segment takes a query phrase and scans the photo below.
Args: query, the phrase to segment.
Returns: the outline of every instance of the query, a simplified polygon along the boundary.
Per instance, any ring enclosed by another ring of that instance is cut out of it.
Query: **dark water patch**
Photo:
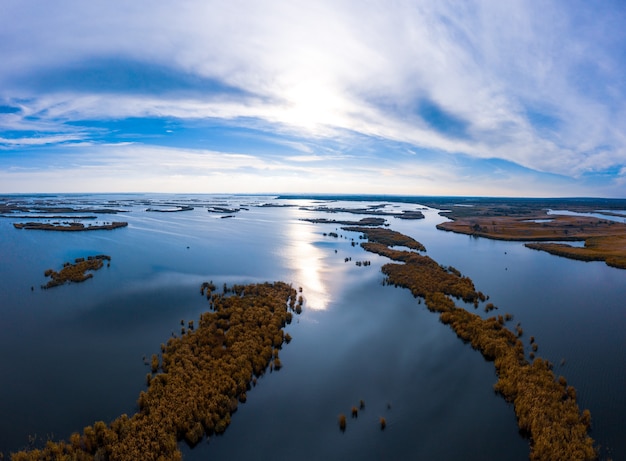
[[[446,330],[407,293],[387,287],[373,288],[367,283],[346,292],[324,312],[308,313],[317,321],[311,325],[294,325],[294,340],[281,355],[285,368],[261,381],[253,395],[234,417],[232,425],[224,435],[185,453],[185,459],[243,459],[268,452],[279,443],[282,449],[272,452],[272,459],[380,459],[492,459],[511,452],[511,445],[518,447],[519,455],[511,454],[507,459],[527,459],[526,443],[517,434],[514,417],[505,403],[497,400],[490,387],[496,379],[488,364]],[[365,406],[356,419],[348,419],[345,433],[341,433],[337,425],[337,414],[346,413],[363,398]],[[471,421],[475,418],[496,429],[492,444],[474,433]],[[465,435],[450,445],[445,439],[451,430]],[[378,420],[383,415],[388,423],[385,433],[381,433]],[[505,416],[503,426],[491,419]],[[487,401],[490,412],[480,411]],[[499,408],[495,415],[492,411],[493,405]],[[475,389],[483,387],[477,396]]]

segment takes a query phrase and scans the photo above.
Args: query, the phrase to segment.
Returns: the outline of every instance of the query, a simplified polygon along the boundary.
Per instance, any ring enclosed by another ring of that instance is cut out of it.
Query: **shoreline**
[[[521,216],[467,216],[461,217],[451,216],[452,221],[437,224],[435,228],[439,230],[495,240],[525,242],[527,248],[547,252],[553,255],[581,261],[603,261],[609,266],[626,270],[626,224],[598,218],[575,216],[552,215],[536,213],[532,215]],[[553,242],[572,242],[574,241],[585,241],[584,248]]]

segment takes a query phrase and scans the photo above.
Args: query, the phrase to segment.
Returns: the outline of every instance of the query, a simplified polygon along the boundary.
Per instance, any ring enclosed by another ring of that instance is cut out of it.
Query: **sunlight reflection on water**
[[[306,294],[307,306],[316,310],[326,310],[329,300],[328,288],[324,282],[323,277],[325,270],[322,251],[312,244],[315,237],[313,231],[310,226],[298,221],[292,221],[287,224],[287,234],[292,243],[287,246],[289,264],[294,264],[293,268]]]

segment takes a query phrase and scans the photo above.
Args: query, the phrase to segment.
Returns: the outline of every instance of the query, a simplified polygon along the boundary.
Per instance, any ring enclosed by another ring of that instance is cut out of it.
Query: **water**
[[[548,210],[547,214],[550,215],[578,216],[587,217],[591,217],[605,220],[614,221],[622,223],[626,223],[626,218],[609,214],[605,214],[601,212],[596,213],[592,213],[574,212],[567,210]],[[613,213],[619,215],[624,214],[624,211],[618,210],[617,211],[609,210],[609,213]]]
[[[269,197],[131,195],[127,196],[71,196],[72,202],[94,207],[107,203],[128,213],[98,216],[98,220],[128,220],[129,227],[112,231],[67,233],[15,230],[10,219],[0,218],[0,316],[3,333],[0,337],[0,451],[7,453],[27,446],[31,435],[40,443],[48,437],[64,438],[97,420],[109,421],[123,413],[133,414],[149,368],[142,362],[180,328],[180,319],[195,320],[207,307],[198,285],[212,279],[216,285],[281,280],[304,287],[305,312],[287,328],[294,340],[281,351],[282,370],[264,375],[235,414],[226,432],[191,450],[181,443],[185,460],[222,459],[494,459],[527,460],[528,442],[518,435],[513,408],[491,390],[496,379],[493,366],[460,340],[406,290],[383,287],[380,266],[389,261],[350,245],[359,235],[343,231],[334,224],[310,224],[299,219],[316,217],[355,221],[365,216],[300,210],[298,205],[360,208],[367,204],[350,202],[279,201],[297,207],[273,208],[256,206],[273,200]],[[425,245],[431,258],[462,271],[505,312],[511,312],[524,328],[526,340],[533,334],[539,345],[539,354],[555,363],[555,369],[577,388],[581,407],[592,410],[595,437],[616,460],[626,456],[625,346],[626,317],[622,301],[626,295],[626,272],[598,263],[573,261],[526,249],[521,243],[484,240],[436,230],[434,225],[446,219],[429,209],[424,220],[408,221],[390,218],[391,228],[412,236]],[[74,258],[99,253],[110,254],[113,260],[85,283],[40,290],[44,272]],[[174,207],[170,203],[191,204],[196,209],[177,213],[154,213],[143,211],[150,206]],[[216,204],[230,208],[247,207],[228,220],[206,210],[206,204]],[[364,399],[366,406],[357,419],[350,419],[350,409]],[[347,430],[342,434],[336,421],[341,412],[348,416]],[[414,209],[418,206],[392,204],[386,210]],[[356,267],[356,260],[371,260],[371,266]],[[388,426],[381,432],[377,420],[383,416]],[[322,235],[337,229],[341,239]]]

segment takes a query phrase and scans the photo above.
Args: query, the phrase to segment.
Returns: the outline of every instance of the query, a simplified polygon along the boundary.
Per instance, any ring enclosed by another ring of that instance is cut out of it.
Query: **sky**
[[[564,197],[579,196],[626,197],[626,7],[625,1],[543,0],[426,1],[326,0],[132,0],[2,0],[0,7],[0,193],[119,192],[240,193],[298,193]]]

